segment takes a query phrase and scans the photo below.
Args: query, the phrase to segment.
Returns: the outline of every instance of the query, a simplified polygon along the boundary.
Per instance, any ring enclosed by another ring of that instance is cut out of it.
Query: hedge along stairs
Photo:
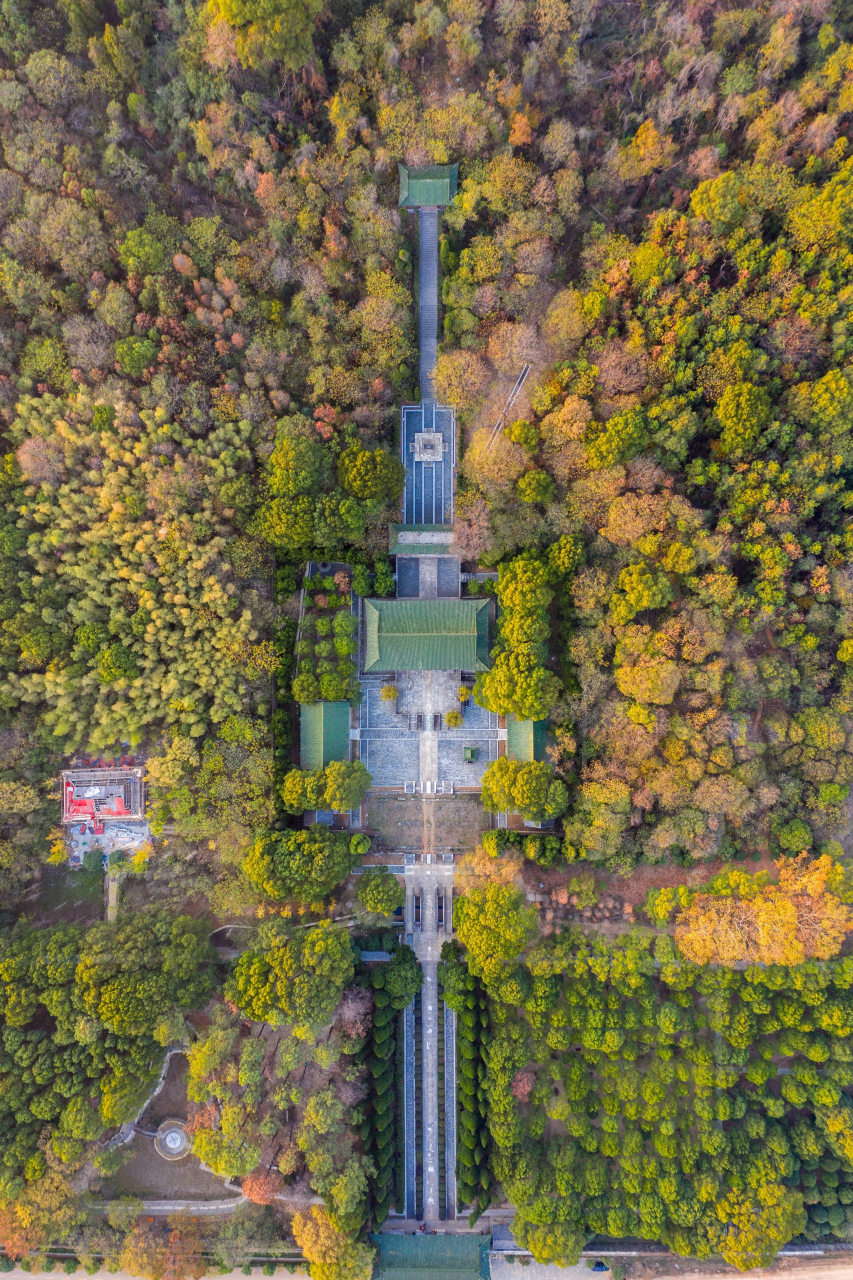
[[[402,1121],[398,1108],[395,1074],[397,1030],[400,1015],[391,1005],[389,995],[379,987],[374,992],[376,1007],[367,1057],[370,1089],[366,1115],[359,1128],[366,1151],[372,1158],[377,1172],[371,1181],[374,1223],[378,1228],[385,1221],[395,1198],[395,1174],[398,1158],[398,1136]],[[385,979],[380,969],[372,974],[374,982]]]
[[[444,993],[445,1004],[457,1014],[456,1044],[457,1048],[457,1199],[459,1208],[470,1206],[469,1225],[473,1225],[490,1203],[492,1180],[489,1165],[490,1140],[486,1115],[487,1098],[483,1088],[486,1069],[481,1057],[481,1047],[488,1042],[490,1022],[486,994],[475,977],[466,973],[459,981],[447,980]],[[452,958],[454,944],[445,944],[442,954],[445,960]],[[439,973],[447,979],[452,979],[447,967],[443,964]]]

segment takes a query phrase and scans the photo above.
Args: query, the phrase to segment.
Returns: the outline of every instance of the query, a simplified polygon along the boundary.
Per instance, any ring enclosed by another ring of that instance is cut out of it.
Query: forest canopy
[[[315,1280],[360,1280],[373,1266],[366,1238],[396,1197],[399,1015],[422,988],[419,962],[394,932],[402,885],[382,869],[348,883],[372,842],[354,823],[373,783],[361,760],[298,760],[299,707],[337,703],[346,737],[360,704],[358,600],[397,590],[389,529],[401,519],[400,404],[419,402],[419,218],[399,206],[399,166],[458,165],[458,192],[439,215],[439,346],[431,387],[458,415],[454,533],[465,597],[491,595],[491,662],[461,688],[444,726],[462,729],[473,702],[506,728],[507,750],[484,767],[479,802],[494,823],[460,869],[442,988],[458,1019],[459,1198],[475,1217],[502,1194],[515,1206],[514,1236],[539,1261],[573,1262],[591,1235],[638,1236],[743,1268],[766,1264],[787,1239],[853,1238],[853,1079],[849,1053],[853,727],[853,11],[835,0],[728,6],[719,0],[627,7],[609,0],[151,0],[0,5],[0,1233],[10,1258],[79,1230],[79,1256],[144,1275],[197,1273],[200,1233],[185,1221],[159,1233],[128,1210],[86,1236],[76,1178],[114,1169],[108,1133],[137,1115],[172,1045],[188,1042],[195,1150],[261,1209],[304,1176],[323,1201],[291,1224]],[[122,761],[144,761],[151,840],[124,866],[117,920],[99,924],[103,851],[72,872],[57,822],[56,777],[69,762]],[[271,1231],[273,1216],[238,1214],[209,1251],[227,1268],[243,1264],[242,1233]],[[627,909],[606,940],[593,927],[617,896]],[[209,945],[222,920],[243,930],[241,948]],[[76,889],[57,917],[44,906],[64,875]],[[400,687],[388,683],[383,712],[393,721]],[[392,958],[369,972],[360,956],[381,950]]]

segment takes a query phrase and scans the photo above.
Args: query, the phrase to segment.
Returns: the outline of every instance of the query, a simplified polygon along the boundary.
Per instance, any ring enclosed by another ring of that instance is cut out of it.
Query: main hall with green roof
[[[468,599],[368,600],[364,602],[365,651],[363,668],[365,673],[373,671],[439,671],[462,670],[478,672],[489,669],[489,601]]]

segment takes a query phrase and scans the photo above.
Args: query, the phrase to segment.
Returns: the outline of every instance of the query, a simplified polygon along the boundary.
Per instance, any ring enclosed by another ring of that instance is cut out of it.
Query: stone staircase
[[[419,208],[420,251],[419,256],[420,303],[419,329],[420,359],[419,371],[421,398],[424,402],[433,400],[432,375],[437,357],[438,313],[438,210],[434,208]]]

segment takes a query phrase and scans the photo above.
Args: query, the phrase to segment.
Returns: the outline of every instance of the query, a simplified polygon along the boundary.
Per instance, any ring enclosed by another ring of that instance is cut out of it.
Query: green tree
[[[369,1245],[352,1241],[350,1235],[338,1229],[332,1222],[326,1209],[314,1205],[309,1212],[294,1214],[293,1225],[294,1237],[308,1262],[312,1280],[370,1280],[375,1252]]]
[[[309,809],[330,809],[334,811],[346,811],[358,808],[372,785],[372,778],[361,760],[351,761],[332,761],[322,770],[310,771],[292,770],[286,775],[282,785],[282,796],[286,812],[300,814]]]
[[[691,206],[695,216],[708,222],[714,235],[724,234],[741,225],[746,213],[746,206],[742,196],[743,183],[741,178],[737,173],[729,171],[716,178],[700,183],[691,196]]]
[[[280,498],[291,498],[301,494],[316,494],[328,479],[329,473],[328,457],[320,441],[280,430],[267,467],[267,486],[271,495]],[[283,423],[305,421],[284,419]]]
[[[404,905],[406,894],[405,888],[398,879],[383,867],[375,867],[360,875],[357,893],[358,899],[368,911],[384,915],[392,915],[396,909]]]
[[[281,62],[286,70],[297,70],[310,60],[313,50],[313,35],[315,22],[321,10],[321,0],[210,0],[207,10],[208,21],[224,21],[235,30],[238,57],[245,68],[261,68],[273,61]]]
[[[423,987],[423,970],[413,950],[405,944],[401,944],[395,950],[390,961],[381,971],[384,976],[384,989],[389,998],[391,1008],[398,1010],[407,1007]]]
[[[536,761],[524,762],[512,760],[508,757],[500,757],[487,766],[482,779],[482,804],[488,812],[517,812],[532,821],[538,821],[559,816],[567,807],[568,793],[564,784],[554,778],[554,769],[545,763]]]
[[[549,561],[553,569],[564,576],[574,573],[584,561],[584,551],[582,539],[578,535],[572,534],[567,534],[561,536],[549,549]]]
[[[332,761],[325,768],[325,805],[334,811],[346,811],[358,809],[372,785],[372,777],[361,760],[350,761]]]
[[[256,887],[273,899],[293,898],[307,902],[318,902],[345,878],[362,857],[359,838],[332,831],[323,824],[316,824],[307,829],[292,829],[281,831],[262,831],[257,834],[243,862],[243,871]]]
[[[320,809],[324,808],[325,786],[325,775],[323,770],[304,770],[293,769],[286,774],[282,784],[281,793],[284,808],[286,812],[298,815],[309,809]]]
[[[116,643],[101,650],[98,656],[97,668],[100,681],[105,684],[109,684],[134,680],[139,674],[139,669],[135,656],[132,651],[122,644]]]
[[[674,600],[674,592],[665,574],[642,563],[628,566],[620,572],[618,585],[623,595],[614,595],[611,600],[610,613],[614,625],[624,625],[632,620],[638,613],[648,609],[662,608]]]
[[[722,456],[736,461],[749,456],[770,418],[770,400],[766,390],[745,382],[727,386],[717,404],[717,417],[722,428],[719,441],[719,448]]]
[[[165,263],[165,249],[157,238],[144,229],[138,228],[129,231],[124,240],[118,247],[120,261],[129,274],[141,276],[158,274],[163,268]]]
[[[586,1241],[584,1233],[573,1223],[556,1223],[540,1224],[530,1220],[523,1212],[518,1212],[512,1222],[513,1237],[520,1246],[529,1249],[536,1262],[542,1265],[554,1264],[561,1267],[577,1266]]]
[[[139,378],[156,360],[158,348],[156,343],[148,338],[129,337],[117,341],[115,345],[116,360],[123,372],[129,376]]]
[[[648,440],[648,432],[645,416],[641,410],[633,409],[622,413],[615,414],[587,444],[587,458],[590,467],[594,469],[608,468],[630,460],[642,451]]]
[[[517,482],[517,492],[522,501],[528,503],[539,503],[546,504],[553,499],[555,492],[555,485],[548,473],[542,470],[533,469],[524,473]]]
[[[404,477],[403,464],[384,449],[368,450],[353,441],[341,454],[338,464],[338,480],[344,490],[359,499],[390,501],[398,499],[402,493]]]
[[[474,690],[475,702],[493,712],[502,715],[514,714],[520,720],[536,720],[545,718],[560,696],[561,684],[558,678],[542,666],[535,653],[526,648],[497,654],[491,670],[478,675]]]
[[[219,1177],[245,1177],[257,1167],[260,1159],[260,1147],[239,1137],[227,1137],[222,1131],[202,1128],[196,1131],[193,1137],[192,1152]]]
[[[732,1191],[715,1206],[720,1225],[716,1232],[716,1246],[726,1262],[744,1271],[761,1266],[771,1266],[780,1248],[805,1228],[806,1220],[802,1197],[799,1193],[773,1182],[758,1187],[752,1196]]]
[[[253,1019],[279,1023],[288,1021],[294,1024],[294,1033],[304,1037],[310,1034],[311,1027],[328,1024],[340,1000],[343,988],[351,979],[354,971],[352,951],[346,927],[324,920],[309,929],[297,931],[291,936],[279,933],[263,938],[263,950],[247,951],[241,955],[226,986],[226,996]]]
[[[492,883],[454,900],[454,926],[460,942],[465,946],[469,954],[469,966],[472,972],[490,982],[498,977],[506,963],[514,960],[537,934],[536,912],[527,906],[523,895],[512,886]]]
[[[301,671],[293,681],[292,688],[294,699],[301,704],[312,704],[320,699],[320,688],[318,680],[311,672]]]

